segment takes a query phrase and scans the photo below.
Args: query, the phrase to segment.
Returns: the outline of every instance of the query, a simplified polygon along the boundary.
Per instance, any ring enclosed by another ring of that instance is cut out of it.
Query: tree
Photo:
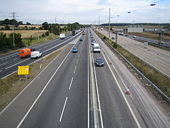
[[[19,20],[18,25],[23,25],[23,23],[24,22],[20,21]]]
[[[49,32],[48,31],[44,33],[46,34],[44,35],[49,36]]]
[[[7,25],[5,25],[5,30],[10,30],[10,27]]]
[[[31,23],[27,22],[26,21],[26,25],[31,25]]]
[[[27,31],[28,29],[28,27],[26,26],[24,26]]]
[[[8,43],[7,45],[8,40],[6,36],[7,35],[1,32],[0,35],[0,51],[6,51],[8,48]]]
[[[44,22],[42,25],[42,28],[45,30],[49,30],[49,26],[48,22]]]
[[[14,33],[15,40],[14,38],[15,42],[15,47],[13,45],[13,34],[12,32],[9,36],[9,40],[10,40],[9,44],[10,48],[16,48],[16,47],[19,48],[26,46],[25,45],[22,41],[21,34],[19,33]]]

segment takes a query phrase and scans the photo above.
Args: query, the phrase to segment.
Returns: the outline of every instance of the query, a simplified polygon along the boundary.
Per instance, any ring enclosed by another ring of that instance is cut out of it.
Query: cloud
[[[15,11],[19,17],[17,18],[20,20],[28,21],[29,20],[30,22],[37,23],[41,21],[54,22],[54,19],[57,18],[57,22],[64,23],[71,22],[90,23],[94,23],[98,21],[98,17],[100,16],[104,23],[108,20],[108,9],[111,8],[111,16],[116,18],[114,18],[114,22],[118,21],[121,22],[132,22],[132,18],[136,21],[138,21],[142,20],[143,22],[147,22],[153,20],[153,22],[159,22],[160,20],[161,19],[165,19],[165,22],[170,22],[169,13],[170,11],[168,6],[170,3],[164,0],[162,0],[163,2],[159,1],[157,5],[153,7],[148,6],[152,3],[151,0],[137,0],[139,1],[133,0],[17,0],[17,2],[14,0],[1,0],[0,9],[0,18],[3,19],[5,14],[7,19],[8,17],[9,19],[10,12]],[[128,11],[132,12],[128,15]],[[119,17],[115,16],[117,15],[121,15]],[[144,18],[142,19],[142,17],[146,17]],[[148,17],[148,19],[145,18]]]

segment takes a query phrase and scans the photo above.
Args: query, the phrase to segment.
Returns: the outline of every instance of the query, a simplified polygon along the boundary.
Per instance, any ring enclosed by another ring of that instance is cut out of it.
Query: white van
[[[98,43],[94,43],[93,48],[93,52],[100,52],[101,51],[100,47]]]
[[[63,33],[61,34],[60,35],[60,39],[65,39],[65,37],[66,37],[64,33]]]
[[[32,53],[31,51],[31,56],[29,57],[34,58],[38,58],[43,54],[39,51],[33,51]]]

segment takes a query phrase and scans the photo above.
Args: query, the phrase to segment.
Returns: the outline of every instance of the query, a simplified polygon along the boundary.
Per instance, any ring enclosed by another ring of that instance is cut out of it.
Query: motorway
[[[140,42],[129,38],[127,37],[118,35],[118,41],[117,39],[118,44],[122,46],[124,48],[130,52],[134,55],[138,57],[145,62],[155,68],[162,73],[170,78],[170,52],[165,50],[163,50],[159,48],[154,47],[149,45],[147,46]],[[102,33],[107,36],[108,36],[108,32],[107,32],[104,30],[98,30]],[[115,37],[115,34],[111,34],[111,37]]]
[[[37,59],[32,59],[28,57],[29,58],[20,58],[18,54],[18,52],[13,52],[15,53],[11,53],[3,56],[0,56],[0,78],[1,78],[5,77],[9,75],[15,71],[16,71],[18,66],[22,66],[27,65],[35,61]],[[45,56],[54,51],[57,49],[58,49],[69,43],[72,40],[76,38],[79,34],[73,37],[71,36],[67,36],[64,40],[63,38],[62,40],[58,38],[59,39],[55,39],[39,45],[34,46],[32,47],[36,50],[40,50],[38,51],[42,52],[42,57]]]
[[[50,65],[46,68],[0,113],[0,126],[3,128],[11,128],[15,127],[20,128],[93,128],[117,128],[121,127],[130,128],[170,128],[170,123],[166,114],[170,113],[163,113],[163,109],[157,100],[149,93],[147,91],[143,85],[110,50],[89,28],[83,36],[83,41],[76,41],[69,43],[67,48],[54,59]],[[102,53],[93,53],[92,50],[90,35],[90,31],[102,48]],[[95,58],[99,56],[105,60],[105,67],[95,67],[94,62]],[[73,53],[70,51],[74,47],[78,47],[78,53]],[[125,95],[124,91],[126,91],[129,87],[130,95]]]

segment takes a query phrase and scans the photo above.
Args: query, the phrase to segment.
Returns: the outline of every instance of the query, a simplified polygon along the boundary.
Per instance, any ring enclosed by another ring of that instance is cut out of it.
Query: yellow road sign
[[[29,66],[18,66],[18,75],[28,75],[29,73]]]

